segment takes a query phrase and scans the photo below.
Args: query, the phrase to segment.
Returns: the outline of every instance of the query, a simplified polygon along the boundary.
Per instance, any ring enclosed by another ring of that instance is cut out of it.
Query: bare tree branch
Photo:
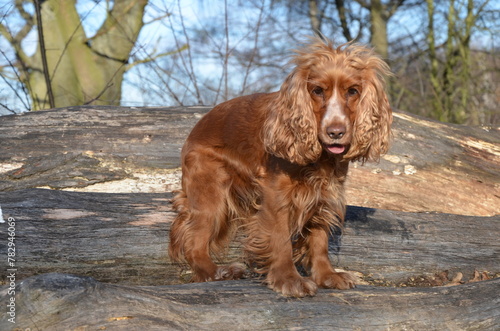
[[[25,88],[21,83],[21,90],[25,93],[24,95],[26,99],[26,101],[22,97],[20,94],[18,89],[12,85],[10,81],[2,74],[3,75],[0,75],[9,88],[12,90],[15,95],[23,105],[24,106],[26,110],[30,110],[31,108],[29,104],[29,99],[28,94],[29,94],[25,89]],[[0,52],[9,64],[9,65],[13,70],[14,73],[16,77],[19,82],[23,82],[17,71],[14,65],[9,59],[6,55],[4,51],[0,49]]]
[[[347,21],[345,4],[344,0],[335,0],[336,7],[338,12],[342,30],[343,34],[347,41],[349,41],[353,40],[350,30],[349,25]]]
[[[244,93],[246,88],[248,79],[252,68],[254,63],[255,58],[258,52],[259,34],[264,14],[264,0],[262,0],[261,5],[259,9],[259,14],[255,30],[255,35],[253,47],[250,58],[249,58],[247,63],[242,85],[240,92],[240,95]]]
[[[54,94],[52,90],[51,81],[49,74],[49,70],[47,61],[45,43],[42,22],[40,0],[34,0],[37,22],[37,29],[38,33],[39,45],[41,55],[43,70],[49,102],[50,108],[55,108]]]
[[[191,47],[187,47],[187,60],[181,53],[181,60],[190,80],[192,83],[198,104],[203,104],[202,98],[198,84],[192,60],[193,58],[191,51]],[[180,0],[178,0],[177,5],[180,15],[180,21],[183,33],[183,35],[186,40],[185,44],[190,45],[190,38],[185,25],[181,7]],[[182,48],[181,44],[174,32],[174,38],[177,49]],[[169,16],[169,21],[171,29],[173,30],[174,25],[172,21],[171,16]]]
[[[169,56],[180,53],[188,49],[189,45],[188,44],[184,44],[178,49],[171,51],[159,53],[154,52],[154,51],[149,54],[149,52],[145,52],[148,54],[146,58],[140,59],[128,64],[126,67],[126,71],[127,71],[138,65],[156,61],[157,60],[163,57]]]

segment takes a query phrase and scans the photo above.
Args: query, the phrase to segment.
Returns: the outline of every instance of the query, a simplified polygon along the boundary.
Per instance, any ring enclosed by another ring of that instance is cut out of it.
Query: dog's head
[[[342,157],[349,160],[378,160],[381,154],[387,152],[390,136],[390,126],[392,122],[392,114],[385,91],[384,77],[390,74],[387,64],[367,48],[359,45],[347,44],[334,48],[332,44],[316,40],[297,51],[291,62],[296,66],[282,85],[275,103],[270,110],[263,129],[263,138],[268,152],[297,164],[303,165],[316,161],[322,153]]]

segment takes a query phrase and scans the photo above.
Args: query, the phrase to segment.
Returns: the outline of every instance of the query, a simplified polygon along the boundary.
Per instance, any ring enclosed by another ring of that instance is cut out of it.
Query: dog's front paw
[[[319,276],[313,277],[314,280],[317,285],[323,288],[334,288],[342,290],[354,288],[357,280],[355,276],[348,272],[329,272]]]
[[[315,282],[308,278],[301,277],[300,275],[292,275],[294,276],[282,277],[272,277],[267,279],[268,286],[275,291],[280,293],[285,296],[290,297],[298,297],[313,296],[316,294],[318,287]]]

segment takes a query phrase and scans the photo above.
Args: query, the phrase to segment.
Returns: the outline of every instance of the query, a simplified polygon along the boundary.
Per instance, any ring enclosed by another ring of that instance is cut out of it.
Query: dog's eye
[[[312,91],[313,94],[320,96],[322,96],[324,91],[323,88],[319,87],[315,87]]]
[[[352,87],[348,89],[347,92],[348,96],[353,96],[359,94],[359,91],[355,88]]]

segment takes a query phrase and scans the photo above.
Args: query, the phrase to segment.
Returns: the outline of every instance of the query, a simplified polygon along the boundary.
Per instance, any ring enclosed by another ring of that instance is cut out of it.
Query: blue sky
[[[184,42],[180,17],[182,13],[184,27],[189,31],[207,29],[211,27],[206,22],[219,23],[218,33],[223,30],[224,20],[224,1],[180,0],[150,0],[144,20],[146,24],[140,34],[138,45],[135,50],[135,58],[144,58],[146,55],[175,49],[174,31],[180,43]],[[170,106],[169,100],[160,98],[162,81],[139,89],[145,78],[155,76],[149,74],[147,66],[137,66],[126,74],[122,104],[126,106]],[[247,28],[257,21],[259,13],[255,8],[269,1],[249,0],[244,7],[238,7],[229,1],[228,19],[230,23],[231,31],[230,47],[237,50],[246,48],[245,43],[252,42],[252,38],[246,38]],[[409,11],[401,11],[391,19],[389,28],[391,41],[401,35],[407,36],[405,42],[411,43],[422,39],[425,28],[425,7],[417,7]],[[194,71],[204,80],[218,80],[223,73],[221,63],[214,54],[216,49],[224,47],[224,40],[215,38],[211,42],[211,49],[192,49]],[[77,1],[78,12],[84,17],[83,26],[89,36],[93,35],[105,18],[105,1],[98,2],[87,0]],[[23,104],[4,80],[0,80],[0,101],[17,111],[25,108]],[[490,46],[494,43],[498,43],[498,39],[487,33],[476,33],[473,43]],[[24,42],[23,47],[27,53],[32,53],[36,50],[37,37],[34,30]],[[310,33],[308,21],[298,22],[293,33],[306,35]],[[8,17],[0,17],[3,22],[7,21],[14,30],[19,28],[21,20],[11,13]],[[0,13],[5,12],[12,7],[13,0],[0,0]],[[13,58],[6,41],[0,38],[0,46],[6,57]],[[277,87],[283,78],[281,71],[269,71],[274,78]],[[241,84],[242,72],[236,72],[232,77],[231,85]],[[284,34],[283,41],[289,40],[283,44],[283,50],[291,49],[295,46]],[[272,12],[276,17],[267,17],[267,19],[284,20],[286,13]],[[492,1],[489,6],[500,11],[500,1]],[[0,65],[8,64],[4,56],[0,54]],[[159,89],[154,94],[144,93],[144,88],[152,90]],[[442,33],[446,32],[446,27],[440,24],[438,32]],[[171,17],[164,17],[161,21],[154,18],[162,17],[166,13],[171,13]],[[164,62],[158,63],[168,69],[168,58]],[[33,7],[27,4],[26,9],[31,12]],[[0,114],[8,113],[0,107]],[[249,77],[253,80],[258,80],[258,77]],[[261,42],[267,37],[262,35]],[[237,66],[233,70],[239,70]]]

